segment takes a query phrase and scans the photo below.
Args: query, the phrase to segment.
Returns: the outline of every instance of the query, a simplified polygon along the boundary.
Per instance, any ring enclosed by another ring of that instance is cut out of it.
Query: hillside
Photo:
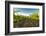
[[[29,16],[28,16],[16,15],[12,15],[14,16],[13,21],[14,19],[13,24],[14,22],[14,28],[17,27],[38,27],[39,25],[39,18],[38,14],[33,14]]]

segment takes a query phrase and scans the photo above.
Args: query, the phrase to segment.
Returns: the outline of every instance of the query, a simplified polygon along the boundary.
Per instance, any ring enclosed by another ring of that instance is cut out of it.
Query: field
[[[38,14],[31,14],[33,15],[27,16],[17,15],[13,15],[13,20],[14,28],[16,28],[19,27],[17,28],[22,27],[39,27],[39,18]]]

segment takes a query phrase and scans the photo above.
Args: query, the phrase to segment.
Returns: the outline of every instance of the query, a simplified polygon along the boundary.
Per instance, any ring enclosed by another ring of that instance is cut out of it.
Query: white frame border
[[[42,30],[42,6],[39,6],[35,5],[37,6],[33,5],[24,5],[14,4],[10,4],[10,32],[16,32],[27,31],[38,31]],[[13,28],[13,8],[39,8],[40,10],[40,19],[39,23],[40,25],[39,26],[41,27],[34,27],[22,28]]]

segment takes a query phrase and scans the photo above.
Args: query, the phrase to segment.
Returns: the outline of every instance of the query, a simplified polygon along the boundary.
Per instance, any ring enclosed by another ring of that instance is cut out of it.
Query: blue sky
[[[16,10],[16,12],[22,12],[26,13],[37,12],[39,11],[39,9],[33,8],[15,8]]]
[[[32,13],[39,12],[39,9],[33,8],[14,8],[14,10],[16,13],[20,12],[18,13],[28,14]]]

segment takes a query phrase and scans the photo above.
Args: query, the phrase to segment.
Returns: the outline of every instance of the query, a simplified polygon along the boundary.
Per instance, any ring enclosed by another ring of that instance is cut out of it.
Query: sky
[[[15,14],[15,15],[19,14],[17,15],[21,15],[28,16],[32,14],[32,13],[39,12],[39,9],[33,8],[14,8]]]

